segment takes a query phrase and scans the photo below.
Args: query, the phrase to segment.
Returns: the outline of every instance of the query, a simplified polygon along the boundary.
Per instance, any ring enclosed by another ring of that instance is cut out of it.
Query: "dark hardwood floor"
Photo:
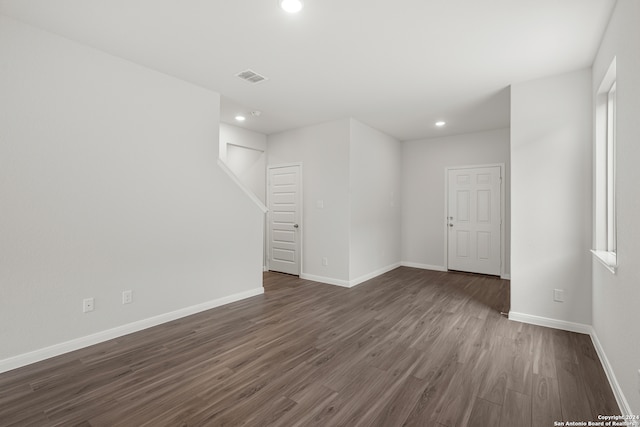
[[[495,278],[458,273],[443,273],[402,267],[352,289],[315,283],[276,273],[264,273],[265,294],[192,316],[0,375],[0,426],[268,426],[519,426],[553,426],[555,421],[595,421],[598,415],[620,413],[589,336],[509,321],[499,311],[508,311],[509,282]]]

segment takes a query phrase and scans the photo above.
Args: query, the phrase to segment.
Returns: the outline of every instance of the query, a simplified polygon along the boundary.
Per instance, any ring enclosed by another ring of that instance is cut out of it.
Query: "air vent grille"
[[[267,79],[266,77],[255,72],[249,69],[246,70],[241,72],[236,75],[238,77],[244,80],[254,84],[259,83]]]

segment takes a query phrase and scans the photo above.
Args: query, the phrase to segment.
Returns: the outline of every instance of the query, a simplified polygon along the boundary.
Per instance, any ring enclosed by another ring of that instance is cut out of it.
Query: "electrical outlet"
[[[322,200],[317,200],[316,204],[317,208],[322,209],[324,208],[324,201]]]
[[[85,313],[90,312],[94,310],[94,298],[85,298],[83,301],[83,312]]]
[[[322,265],[324,266],[328,266],[328,259],[327,257],[323,257],[322,260]]]
[[[554,294],[553,298],[555,302],[564,302],[564,290],[560,289],[554,289]]]
[[[122,291],[122,304],[128,304],[132,303],[132,290]]]

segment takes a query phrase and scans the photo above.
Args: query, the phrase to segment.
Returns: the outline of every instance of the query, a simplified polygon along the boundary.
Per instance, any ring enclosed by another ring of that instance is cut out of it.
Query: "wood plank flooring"
[[[508,311],[509,282],[495,278],[459,273],[444,273],[402,267],[349,290],[274,273],[264,273],[265,294],[208,311],[0,375],[0,426],[357,426],[553,426],[553,421],[596,421],[598,414],[611,415],[620,413],[589,336],[511,322],[499,314]]]

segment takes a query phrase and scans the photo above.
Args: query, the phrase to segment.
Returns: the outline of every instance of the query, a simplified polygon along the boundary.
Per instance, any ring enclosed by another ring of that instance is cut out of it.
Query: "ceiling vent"
[[[249,69],[246,70],[241,72],[236,75],[238,77],[246,81],[254,84],[259,83],[267,79],[266,77],[259,74]]]

